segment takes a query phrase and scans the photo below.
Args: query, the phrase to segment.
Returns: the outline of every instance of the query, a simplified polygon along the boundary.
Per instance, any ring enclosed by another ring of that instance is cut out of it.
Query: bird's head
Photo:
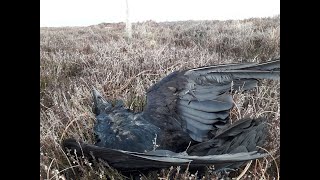
[[[100,93],[93,87],[92,89],[93,101],[94,103],[93,112],[97,115],[101,114],[103,110],[105,112],[111,110],[112,106],[113,107],[111,103],[104,99]]]
[[[93,86],[92,90],[93,100],[94,103],[93,112],[97,115],[101,114],[103,112],[107,113],[113,111],[117,109],[122,109],[124,106],[124,104],[122,100],[118,100],[114,103],[109,102],[105,99],[102,96]]]

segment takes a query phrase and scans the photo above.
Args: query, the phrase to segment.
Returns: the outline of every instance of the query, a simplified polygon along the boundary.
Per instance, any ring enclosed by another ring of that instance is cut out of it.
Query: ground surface
[[[91,86],[95,86],[106,97],[112,100],[123,99],[127,107],[137,111],[142,110],[145,102],[145,90],[160,79],[175,70],[222,63],[253,61],[263,62],[280,56],[280,16],[272,18],[251,19],[240,21],[193,21],[162,23],[148,22],[133,24],[133,39],[127,40],[125,32],[125,25],[121,23],[115,24],[103,23],[95,26],[85,27],[55,28],[40,28],[40,71],[41,114],[40,135],[40,179],[126,179],[113,168],[104,167],[102,162],[90,163],[81,157],[69,158],[62,150],[60,144],[63,139],[70,137],[78,138],[90,143],[94,142],[92,131],[95,119],[92,111]],[[267,143],[264,147],[272,156],[252,162],[248,170],[243,167],[236,172],[230,173],[228,177],[237,177],[243,174],[242,179],[278,179],[280,160],[280,82],[263,81],[260,87],[248,93],[234,95],[236,105],[231,114],[232,120],[235,121],[244,116],[256,117],[263,116],[268,118],[270,134]],[[146,179],[164,178],[185,179],[195,175],[187,171],[175,172],[179,167],[173,167],[162,171],[141,175]],[[206,178],[218,179],[220,175],[212,174],[208,171]]]

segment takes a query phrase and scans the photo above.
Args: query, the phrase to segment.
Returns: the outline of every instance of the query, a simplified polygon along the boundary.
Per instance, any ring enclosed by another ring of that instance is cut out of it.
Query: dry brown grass
[[[129,108],[139,112],[145,104],[145,90],[160,79],[175,70],[222,63],[250,61],[264,61],[280,56],[280,16],[272,18],[250,19],[239,21],[196,21],[157,23],[151,21],[133,24],[133,34],[129,44],[127,43],[124,24],[100,24],[96,26],[65,28],[41,28],[40,52],[41,62],[40,66],[41,74],[40,82],[41,104],[40,113],[41,117],[40,132],[40,179],[126,179],[115,170],[105,166],[104,162],[89,162],[82,157],[69,157],[63,152],[60,144],[62,139],[69,137],[75,137],[90,143],[94,142],[92,130],[95,120],[92,111],[91,86],[95,87],[111,100],[122,99]],[[260,87],[248,93],[234,95],[236,105],[231,114],[233,121],[245,116],[255,117],[260,116],[267,117],[270,129],[269,139],[265,147],[272,155],[267,158],[253,161],[249,168],[242,167],[239,171],[226,175],[212,174],[208,171],[205,179],[217,179],[222,176],[237,177],[241,174],[243,179],[278,179],[277,168],[280,164],[280,89],[279,82],[263,81]],[[143,175],[143,179],[158,179],[170,177],[177,179],[192,179],[195,175],[187,171],[181,171],[177,173],[177,167]]]

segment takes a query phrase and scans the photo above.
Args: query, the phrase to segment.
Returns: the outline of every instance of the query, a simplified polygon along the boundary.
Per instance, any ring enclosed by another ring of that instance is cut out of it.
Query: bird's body
[[[110,147],[127,151],[140,152],[148,152],[157,149],[164,149],[176,152],[184,151],[192,140],[186,132],[182,131],[179,124],[176,120],[169,116],[161,123],[155,120],[158,118],[143,112],[139,113],[135,113],[121,105],[111,108],[107,113],[104,111],[100,114],[96,116],[97,122],[94,128],[94,133],[96,134],[97,140],[96,145],[102,147]],[[97,91],[94,95],[100,96]]]
[[[233,124],[229,124],[229,112],[233,106],[232,89],[250,89],[256,86],[258,79],[279,79],[280,60],[276,60],[261,64],[253,63],[220,65],[203,67],[187,70],[176,71],[170,74],[147,90],[147,105],[141,113],[135,113],[126,108],[120,103],[113,105],[104,99],[97,90],[93,89],[94,105],[94,110],[97,120],[94,129],[97,139],[95,146],[83,143],[80,145],[87,153],[92,152],[98,157],[104,159],[117,168],[130,168],[167,167],[171,164],[186,165],[191,162],[191,166],[202,166],[215,163],[220,168],[233,167],[246,160],[262,157],[257,151],[257,146],[262,146],[266,135],[266,126],[262,119],[242,119]],[[73,140],[65,140],[64,146],[73,149],[79,149],[79,145]],[[109,159],[116,154],[118,159]],[[124,164],[131,160],[130,166]]]
[[[95,133],[98,139],[96,145],[102,147],[111,147],[115,149],[119,149],[128,151],[139,152],[145,152],[153,150],[153,141],[155,138],[155,136],[161,133],[161,129],[149,122],[141,116],[141,113],[136,114],[127,109],[123,107],[118,107],[117,109],[113,109],[110,113],[106,114],[101,114],[97,116],[97,124],[94,128]]]

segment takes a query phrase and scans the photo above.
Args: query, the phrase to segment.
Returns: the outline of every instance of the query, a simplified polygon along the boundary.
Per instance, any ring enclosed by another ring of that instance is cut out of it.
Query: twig
[[[50,180],[62,172],[63,172],[71,168],[72,168],[72,171],[74,167],[76,167],[80,166],[79,163],[78,165],[72,166],[71,166],[60,171],[49,179]]]
[[[47,179],[49,179],[51,166],[53,162],[55,159],[56,158],[53,158],[49,165],[47,172]]]
[[[236,180],[240,180],[245,174],[251,165],[252,164],[252,160],[248,163],[247,164],[245,168],[237,178],[234,179]]]
[[[142,74],[146,72],[150,71],[152,70],[145,70],[141,72],[134,76],[129,79],[129,81],[127,81],[127,83],[123,86],[119,88],[121,89],[117,90],[121,92],[125,89],[126,89],[133,80],[134,79]]]
[[[267,152],[271,157],[275,163],[275,164],[277,171],[277,180],[279,180],[280,179],[279,170],[276,160],[272,154],[267,150],[266,149],[259,146],[256,146],[259,148]]]

